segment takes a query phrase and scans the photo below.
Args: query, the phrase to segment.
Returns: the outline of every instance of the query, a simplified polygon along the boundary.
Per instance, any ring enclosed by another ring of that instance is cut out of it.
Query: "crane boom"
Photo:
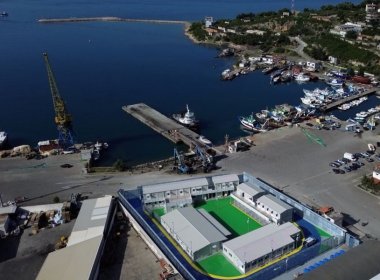
[[[72,119],[71,115],[67,112],[66,106],[63,100],[60,95],[55,79],[53,72],[50,65],[48,55],[47,53],[43,53],[45,64],[47,71],[50,88],[52,96],[55,114],[55,123],[59,132],[59,142],[61,147],[65,148],[69,147],[73,145],[72,129],[71,125],[72,123]]]

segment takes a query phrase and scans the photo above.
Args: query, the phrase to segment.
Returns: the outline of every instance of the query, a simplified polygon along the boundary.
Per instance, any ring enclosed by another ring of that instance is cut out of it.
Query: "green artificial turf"
[[[198,265],[205,271],[209,274],[211,274],[228,277],[238,276],[242,274],[224,257],[222,253],[218,253],[214,255],[202,260],[203,261],[198,262]]]
[[[259,223],[241,211],[234,207],[231,203],[233,199],[230,197],[225,198],[215,199],[207,201],[202,205],[196,208],[203,208],[208,212],[215,218],[232,233],[233,237],[239,236],[262,227]]]
[[[316,228],[317,230],[319,235],[322,237],[326,237],[327,238],[331,237],[331,235],[321,229],[317,227]]]
[[[163,208],[155,208],[153,211],[154,213],[160,217],[164,215],[165,213],[166,215],[165,209]]]

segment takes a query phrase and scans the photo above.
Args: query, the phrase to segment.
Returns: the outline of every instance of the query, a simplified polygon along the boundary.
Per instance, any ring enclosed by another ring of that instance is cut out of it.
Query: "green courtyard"
[[[197,208],[203,208],[208,212],[232,233],[233,237],[239,236],[262,227],[259,223],[232,205],[231,202],[234,200],[230,197],[225,198],[209,200],[198,206]]]
[[[218,275],[228,277],[232,277],[241,275],[241,273],[229,262],[227,260],[223,255],[222,253],[218,253],[203,260],[198,262],[198,265],[205,271],[210,274]]]

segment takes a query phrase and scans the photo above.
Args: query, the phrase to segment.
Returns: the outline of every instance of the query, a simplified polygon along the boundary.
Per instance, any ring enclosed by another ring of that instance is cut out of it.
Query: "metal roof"
[[[264,195],[257,199],[257,203],[258,202],[262,203],[271,209],[275,211],[280,214],[284,212],[289,209],[293,209],[292,208],[291,206],[272,195],[270,194],[266,195]]]
[[[280,248],[295,241],[289,236],[300,232],[300,229],[291,223],[288,222],[278,226],[274,224],[269,224],[263,227],[226,242],[222,245],[235,253],[234,254],[243,262],[249,262],[255,260]]]
[[[77,218],[71,234],[69,238],[67,246],[70,246],[79,243],[97,236],[102,236],[106,225],[107,219],[109,213],[112,200],[112,196],[106,196],[101,198],[84,200],[82,204],[81,209]]]
[[[151,185],[142,186],[142,190],[143,194],[147,194],[161,192],[174,190],[188,188],[204,186],[209,186],[208,182],[206,178],[194,178],[196,179],[191,179],[178,181],[162,183]]]
[[[11,206],[1,207],[0,208],[0,215],[9,214],[14,214],[16,211],[18,206],[14,205],[9,205]]]
[[[103,236],[98,236],[82,242],[53,252],[48,255],[36,279],[39,280],[49,280],[53,279],[56,280],[79,279],[89,279],[93,272],[95,265],[95,263],[102,240]]]
[[[229,231],[220,223],[204,209],[200,208],[202,209],[198,209],[198,212],[203,216],[215,227],[225,236],[227,236],[231,235],[231,232]]]
[[[245,183],[242,183],[238,185],[237,188],[240,189],[246,193],[252,196],[256,196],[256,195],[261,193],[265,193],[265,191],[258,187],[254,185],[249,185]]]
[[[226,182],[237,181],[239,182],[239,178],[238,175],[234,174],[228,174],[226,175],[214,176],[213,175],[212,180],[214,184],[222,183]]]
[[[175,233],[184,244],[193,252],[195,252],[213,243],[223,241],[227,238],[218,230],[203,216],[195,209],[192,207],[186,207],[184,208],[180,208],[170,212],[162,216],[161,220],[165,222],[170,228],[173,227]]]

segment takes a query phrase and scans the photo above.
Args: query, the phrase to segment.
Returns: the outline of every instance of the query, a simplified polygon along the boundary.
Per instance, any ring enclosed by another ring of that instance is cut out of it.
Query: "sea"
[[[234,18],[239,13],[268,11],[291,7],[291,1],[273,0],[113,0],[106,1],[91,0],[1,0],[0,11],[8,11],[9,17],[0,17],[0,130],[8,131],[10,144],[14,146],[25,144],[36,146],[38,141],[57,138],[52,100],[42,53],[47,51],[60,93],[72,115],[76,142],[106,141],[110,148],[103,154],[102,165],[112,164],[116,159],[122,159],[129,165],[166,158],[173,155],[173,144],[123,111],[121,106],[143,102],[168,116],[185,110],[186,103],[201,122],[201,133],[217,144],[222,144],[227,133],[231,139],[247,134],[239,126],[238,116],[249,114],[284,103],[298,105],[304,88],[326,87],[321,82],[299,85],[295,83],[272,86],[268,77],[257,71],[228,82],[220,81],[220,73],[234,64],[234,59],[221,59],[216,57],[220,50],[209,46],[194,44],[184,34],[184,26],[179,24],[163,24],[128,22],[91,22],[46,24],[38,23],[36,19],[45,18],[92,17],[109,16],[142,19],[158,19],[200,21],[206,16],[212,16],[216,19]],[[336,4],[341,1],[315,0],[295,0],[295,9],[318,8],[322,5]],[[337,113],[341,118],[353,117],[354,113],[378,103],[375,97],[348,113]]]

